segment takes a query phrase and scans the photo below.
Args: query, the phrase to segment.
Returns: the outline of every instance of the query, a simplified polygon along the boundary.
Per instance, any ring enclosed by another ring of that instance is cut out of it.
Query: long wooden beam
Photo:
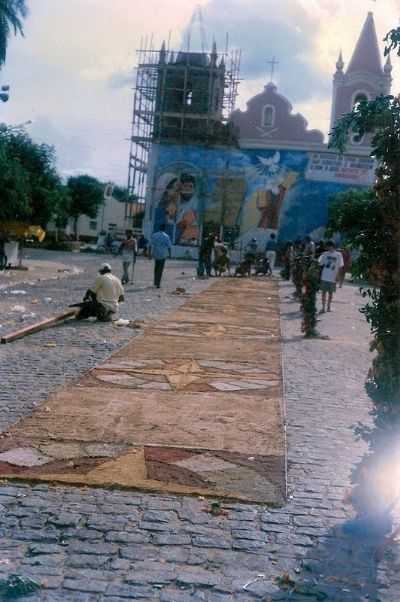
[[[20,329],[2,337],[0,340],[1,344],[6,344],[22,338],[33,333],[41,331],[67,319],[75,316],[78,310],[76,309],[70,309],[54,316],[41,321],[37,323]]]

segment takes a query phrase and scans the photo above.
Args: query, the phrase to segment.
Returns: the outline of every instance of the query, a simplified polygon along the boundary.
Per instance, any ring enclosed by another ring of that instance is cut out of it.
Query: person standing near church
[[[151,255],[154,260],[154,285],[156,288],[160,288],[163,273],[167,257],[171,258],[171,252],[172,246],[170,238],[165,231],[166,227],[164,223],[159,227],[159,231],[154,233],[151,238]]]
[[[276,234],[271,232],[269,240],[267,242],[265,250],[266,254],[266,258],[268,259],[272,273],[273,271],[275,266],[277,251],[277,247]]]
[[[328,241],[326,244],[327,250],[319,258],[319,263],[322,268],[320,287],[322,294],[322,308],[320,313],[325,313],[326,309],[330,313],[333,295],[336,291],[336,283],[339,272],[344,265],[343,257],[341,253],[336,250],[335,245],[333,241]]]
[[[134,273],[135,264],[138,251],[137,242],[136,238],[133,236],[133,232],[130,230],[126,230],[126,238],[122,242],[120,246],[120,252],[122,256],[123,269],[122,284],[128,284],[130,280],[130,276],[129,271],[132,270],[132,278],[131,282],[133,283]]]

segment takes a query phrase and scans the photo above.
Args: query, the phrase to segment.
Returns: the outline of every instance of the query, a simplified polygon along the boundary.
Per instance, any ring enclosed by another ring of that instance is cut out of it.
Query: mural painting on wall
[[[247,177],[252,191],[243,208],[241,224],[241,233],[248,237],[253,236],[264,239],[267,231],[278,231],[280,225],[282,212],[287,195],[297,181],[299,174],[283,161],[280,152],[276,151],[272,153],[250,153],[252,165],[246,168]]]
[[[246,179],[239,174],[235,176],[229,170],[226,175],[219,175],[213,182],[211,177],[211,193],[209,202],[206,205],[204,213],[204,225],[210,230],[213,225],[215,231],[218,231],[218,226],[222,225],[226,229],[232,229],[240,226],[240,212],[245,197],[246,189]]]
[[[166,224],[166,230],[174,244],[185,245],[197,245],[200,237],[199,218],[201,207],[202,174],[194,165],[179,163],[168,166],[167,171],[161,171],[156,178],[155,193],[155,203],[154,230],[157,230],[162,223]]]
[[[371,186],[374,178],[374,161],[367,157],[338,156],[329,152],[318,153],[303,151],[256,149],[207,149],[199,147],[166,145],[160,147],[156,188],[158,195],[154,227],[166,221],[177,244],[198,244],[201,226],[208,230],[213,225],[221,225],[240,233],[240,239],[245,242],[253,236],[262,244],[272,231],[278,231],[280,240],[290,240],[310,234],[318,237],[327,221],[329,199],[338,192],[351,188]]]

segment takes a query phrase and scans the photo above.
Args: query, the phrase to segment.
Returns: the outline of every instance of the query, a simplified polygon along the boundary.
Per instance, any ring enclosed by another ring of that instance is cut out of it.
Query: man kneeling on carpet
[[[101,264],[101,266],[93,287],[87,291],[82,303],[76,304],[80,309],[76,317],[79,320],[91,317],[96,317],[99,321],[106,322],[112,321],[117,314],[120,302],[124,301],[124,290],[120,280],[112,274],[111,266],[107,263]]]

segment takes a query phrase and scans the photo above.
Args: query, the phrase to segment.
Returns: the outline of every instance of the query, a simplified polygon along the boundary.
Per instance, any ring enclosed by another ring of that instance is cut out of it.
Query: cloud
[[[319,26],[319,20],[305,9],[299,0],[288,0],[277,3],[276,0],[229,0],[229,21],[226,17],[226,3],[222,3],[218,0],[211,0],[204,10],[204,14],[207,27],[216,32],[221,32],[218,36],[218,46],[223,49],[225,32],[229,31],[230,46],[243,48],[241,75],[246,80],[263,80],[268,83],[270,75],[270,68],[267,63],[272,57],[276,57],[279,63],[275,78],[292,101],[304,101],[312,97],[326,98],[330,93],[330,78],[311,59]]]
[[[160,47],[163,39],[171,38],[171,48],[179,49],[184,31],[199,0],[147,0],[139,4],[139,0],[30,0],[30,14],[25,26],[25,38],[13,38],[10,44],[6,66],[0,73],[0,85],[9,83],[11,87],[10,102],[0,105],[0,120],[16,124],[32,119],[34,123],[30,129],[35,138],[55,145],[61,171],[66,174],[79,172],[84,169],[106,181],[126,182],[134,77],[133,69],[137,63],[136,50],[153,36],[154,48]],[[329,116],[331,79],[339,48],[343,47],[345,59],[349,59],[369,7],[366,0],[234,0],[200,0],[203,6],[204,22],[208,44],[215,35],[220,50],[225,47],[225,33],[229,32],[231,46],[243,49],[242,79],[240,105],[259,92],[269,79],[268,61],[274,55],[278,58],[277,81],[281,92],[298,108],[303,108],[312,128],[325,122],[324,111]],[[380,39],[389,28],[397,23],[398,0],[386,0],[383,7],[376,3],[376,18]]]
[[[85,166],[90,165],[92,151],[90,143],[82,135],[78,135],[74,132],[70,133],[62,127],[58,126],[47,117],[41,116],[33,122],[31,126],[27,129],[34,140],[39,143],[44,143],[52,145],[57,149],[57,163],[62,175],[70,175],[72,173],[85,171]]]

